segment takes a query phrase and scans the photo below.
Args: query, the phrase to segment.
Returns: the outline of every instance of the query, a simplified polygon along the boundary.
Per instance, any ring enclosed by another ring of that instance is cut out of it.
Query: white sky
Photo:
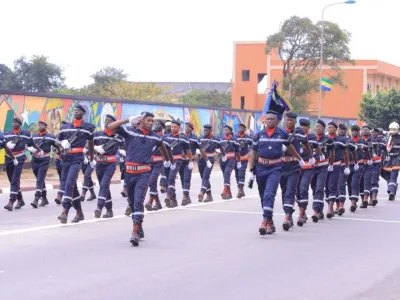
[[[268,35],[277,31],[281,22],[293,15],[307,16],[316,21],[320,19],[323,6],[339,0],[203,0],[199,1],[183,0],[46,0],[0,0],[1,23],[0,62],[12,66],[13,61],[22,54],[29,57],[34,54],[43,54],[50,57],[50,61],[62,66],[66,69],[67,85],[78,87],[91,82],[89,75],[107,65],[123,68],[129,75],[129,80],[147,81],[230,81],[232,72],[233,48],[233,41],[244,41],[265,40]],[[351,51],[354,59],[378,59],[400,66],[398,19],[400,8],[400,0],[357,0],[357,4],[332,6],[326,10],[325,19],[335,22],[352,33]]]

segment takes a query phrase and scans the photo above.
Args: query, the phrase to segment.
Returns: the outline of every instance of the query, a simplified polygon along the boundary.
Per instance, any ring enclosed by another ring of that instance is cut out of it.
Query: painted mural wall
[[[236,132],[240,123],[246,124],[249,133],[253,134],[258,131],[261,126],[261,112],[250,112],[225,109],[195,108],[190,107],[153,104],[143,104],[132,101],[121,102],[111,101],[84,100],[65,98],[58,98],[26,95],[0,94],[0,130],[3,132],[12,128],[12,119],[16,116],[22,119],[23,124],[22,128],[28,129],[32,132],[36,131],[37,122],[40,120],[46,121],[48,125],[48,131],[56,135],[60,129],[61,121],[65,120],[69,122],[73,119],[73,115],[74,109],[77,104],[81,104],[86,108],[87,112],[84,116],[84,120],[96,125],[97,130],[104,130],[104,120],[106,114],[113,114],[119,119],[138,114],[143,111],[148,111],[154,113],[156,119],[167,120],[179,120],[183,122],[190,122],[194,124],[194,130],[197,135],[201,134],[202,128],[204,124],[211,124],[213,127],[213,134],[219,136],[223,134],[223,126],[227,124],[233,127]],[[335,122],[349,125],[357,123],[357,119],[334,119]],[[309,117],[312,126],[316,124],[317,117]],[[4,150],[2,150],[2,155],[0,155],[0,164],[4,164]],[[331,121],[331,118],[322,118],[327,122]],[[308,118],[308,116],[299,116],[299,118],[304,117]]]

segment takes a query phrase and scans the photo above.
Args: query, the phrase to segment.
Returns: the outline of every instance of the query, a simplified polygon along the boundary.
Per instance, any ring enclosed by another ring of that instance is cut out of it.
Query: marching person
[[[103,208],[106,207],[106,212],[103,216],[103,218],[111,218],[114,216],[112,208],[113,207],[112,198],[110,190],[110,184],[116,170],[117,160],[117,153],[120,146],[124,144],[124,139],[117,134],[114,134],[107,126],[111,123],[116,121],[116,118],[110,114],[105,115],[105,127],[104,131],[94,133],[94,150],[97,154],[97,163],[95,168],[100,188],[98,198],[97,207],[94,213],[95,218],[100,218]]]
[[[370,195],[372,187],[373,162],[374,153],[372,141],[371,136],[371,128],[366,125],[361,128],[361,136],[362,140],[366,143],[367,147],[366,152],[368,152],[369,158],[365,165],[363,174],[360,181],[360,195],[362,200],[362,204],[359,208],[366,208],[368,207]]]
[[[25,204],[20,187],[20,180],[24,163],[26,159],[25,150],[26,146],[32,147],[38,151],[38,155],[42,157],[43,153],[34,143],[32,137],[29,131],[21,129],[22,121],[18,118],[14,118],[12,124],[13,129],[4,132],[4,137],[6,145],[6,150],[8,149],[13,152],[6,154],[6,160],[5,160],[7,176],[10,183],[10,198],[8,204],[3,207],[12,212],[15,201],[18,201],[14,209],[21,209]]]
[[[378,202],[377,197],[379,189],[379,180],[381,171],[382,159],[383,153],[387,157],[386,149],[386,145],[383,139],[380,135],[380,131],[378,128],[374,128],[371,133],[373,150],[373,168],[371,182],[371,195],[369,205],[375,206]]]
[[[283,164],[281,158],[283,149],[301,161],[301,158],[289,140],[289,134],[284,130],[278,127],[278,115],[283,113],[285,107],[275,104],[274,110],[269,109],[266,113],[266,127],[254,135],[253,144],[249,168],[252,169],[254,164],[256,164],[256,178],[263,211],[263,220],[259,229],[260,235],[272,234],[275,230],[273,222],[273,213],[275,198],[279,184]]]
[[[170,170],[168,173],[168,185],[167,196],[165,199],[165,203],[168,208],[172,208],[178,206],[175,189],[176,177],[182,164],[182,160],[183,154],[186,154],[189,160],[188,167],[189,171],[193,169],[193,159],[191,151],[189,145],[189,140],[184,134],[180,133],[180,128],[181,124],[178,120],[173,120],[171,127],[171,133],[164,136],[164,139],[170,149],[172,155],[174,163],[170,166]]]
[[[47,132],[47,123],[43,121],[38,121],[38,133],[33,134],[32,138],[34,143],[43,151],[42,155],[38,152],[36,148],[32,147],[28,147],[27,150],[33,154],[31,162],[33,172],[36,178],[36,188],[35,197],[31,205],[34,208],[41,207],[45,206],[49,204],[47,197],[47,194],[45,181],[50,162],[50,155],[52,146],[59,150],[59,148],[56,144],[56,137],[53,135]],[[40,199],[42,200],[39,206]]]
[[[397,189],[397,183],[398,175],[400,167],[400,144],[399,123],[393,122],[389,125],[389,129],[390,135],[386,147],[388,155],[387,154],[384,170],[390,172],[388,183],[388,187],[387,189],[389,196],[389,201],[394,201]]]
[[[343,205],[346,199],[346,185],[348,173],[350,171],[346,171],[346,175],[345,172],[344,174],[345,168],[341,168],[339,177],[338,181],[337,192],[336,205],[335,214],[339,214],[339,211],[342,211],[341,216],[344,212],[342,208],[341,210],[341,206],[340,203],[343,202]],[[348,130],[347,126],[343,124],[339,124],[338,127],[337,134],[343,142],[347,145],[347,141],[349,138],[347,135],[347,130]],[[343,165],[345,165],[346,159],[349,161],[348,151],[347,146],[344,150],[344,156]],[[339,148],[338,151],[340,152]]]
[[[239,152],[240,156],[241,168],[238,168],[236,163],[235,168],[234,168],[236,180],[238,188],[237,198],[245,197],[244,189],[246,172],[248,164],[250,150],[252,145],[253,140],[249,135],[245,133],[247,128],[245,124],[241,123],[239,126],[238,132],[235,136],[236,140],[239,145]]]
[[[210,177],[213,167],[215,160],[214,154],[216,150],[221,148],[220,139],[212,134],[212,126],[209,124],[204,124],[203,127],[203,134],[200,138],[201,147],[204,152],[205,153],[201,152],[202,155],[199,159],[198,164],[201,180],[201,185],[200,192],[198,196],[198,202],[212,202],[213,200],[210,181]],[[223,149],[220,154],[224,155]],[[206,193],[206,199],[203,198]]]
[[[306,135],[303,129],[299,127],[295,127],[297,120],[297,114],[290,112],[286,112],[286,130],[291,140],[291,144],[295,150],[297,154],[296,156],[289,152],[283,150],[284,156],[282,157],[283,165],[280,180],[280,185],[282,192],[282,203],[285,214],[286,215],[282,226],[285,231],[288,231],[293,225],[292,215],[294,211],[294,206],[297,186],[301,171],[301,167],[305,166],[305,163],[299,154],[302,145],[304,150],[307,154],[308,160],[308,164],[312,166],[316,163]]]
[[[168,168],[162,167],[161,171],[160,180],[160,192],[163,193],[167,193],[168,187],[168,182],[169,172],[171,169],[172,168]],[[172,124],[170,120],[166,120],[168,121],[165,121],[165,126],[164,135],[171,134],[171,128]]]
[[[84,154],[85,154],[83,163],[81,165],[81,169],[84,176],[84,178],[82,186],[81,201],[85,201],[85,196],[88,190],[90,191],[90,197],[86,200],[91,201],[96,199],[96,195],[94,191],[94,183],[92,179],[92,174],[94,170],[95,169],[91,167],[89,163],[90,156],[88,152],[88,143],[84,149]]]
[[[81,205],[81,198],[78,191],[77,184],[77,180],[80,170],[80,166],[83,162],[85,157],[84,152],[84,148],[87,142],[88,143],[90,163],[91,168],[95,167],[97,162],[94,158],[94,147],[93,142],[95,126],[89,123],[83,121],[83,115],[87,112],[82,105],[79,104],[75,106],[74,113],[74,120],[70,123],[63,126],[58,136],[57,144],[63,148],[62,174],[60,190],[65,191],[62,200],[63,210],[61,214],[58,218],[62,224],[67,222],[69,211],[72,205],[76,211],[76,215],[71,222],[75,223],[84,220],[84,216]]]
[[[140,115],[124,120],[116,121],[108,125],[109,129],[125,138],[126,144],[126,180],[129,202],[132,210],[133,230],[130,241],[133,246],[138,246],[140,239],[144,237],[144,233],[142,225],[144,216],[144,201],[148,187],[151,171],[152,156],[154,147],[159,147],[162,154],[167,160],[166,166],[169,166],[168,154],[164,144],[160,136],[152,131],[154,115],[148,112],[144,112]],[[140,122],[139,128],[121,126],[128,123],[134,124]]]
[[[228,125],[224,125],[224,136],[221,140],[221,148],[224,154],[221,156],[220,165],[221,170],[223,174],[224,180],[224,189],[221,195],[222,199],[231,199],[232,195],[230,187],[231,176],[233,169],[236,166],[239,170],[242,166],[240,160],[239,145],[236,139],[233,135],[233,128]]]
[[[62,165],[62,152],[60,148],[58,147],[54,147],[53,150],[54,150],[56,154],[55,161],[56,169],[59,176],[59,181],[61,184]],[[60,189],[57,191],[57,195],[54,201],[55,201],[55,203],[59,205],[62,201],[62,197],[64,193],[65,192]],[[62,121],[61,123],[61,127],[60,129],[65,125],[69,123],[65,121]],[[56,140],[58,140],[58,138],[59,132],[56,137]]]

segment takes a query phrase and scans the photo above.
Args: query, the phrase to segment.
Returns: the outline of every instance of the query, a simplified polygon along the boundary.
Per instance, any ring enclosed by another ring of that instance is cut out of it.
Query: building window
[[[250,79],[250,70],[242,70],[242,81],[249,81]]]
[[[367,84],[367,91],[370,91],[372,87],[372,85],[371,84]]]
[[[259,73],[258,76],[258,81],[257,92],[258,94],[262,94],[266,93],[268,87],[267,84],[267,77],[268,77],[266,73]]]
[[[245,103],[245,96],[241,96],[240,101],[240,109],[244,109]]]

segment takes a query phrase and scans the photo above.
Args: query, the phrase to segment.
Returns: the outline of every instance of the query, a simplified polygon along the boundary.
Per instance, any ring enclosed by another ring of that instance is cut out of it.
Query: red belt
[[[71,148],[67,150],[68,155],[69,154],[73,154],[82,153],[84,152],[84,149],[82,148]]]
[[[139,164],[132,162],[126,162],[126,172],[132,174],[139,174],[151,171],[151,166],[148,164]]]
[[[95,159],[98,161],[96,162],[112,163],[117,162],[117,160],[116,155],[111,155],[107,156],[103,156],[99,158]]]
[[[270,159],[259,157],[257,161],[259,161],[257,162],[263,165],[272,165],[274,164],[281,163],[281,158],[275,159]]]
[[[286,156],[281,158],[282,162],[294,162],[292,161],[298,162],[298,159],[296,157]]]
[[[152,161],[153,163],[158,162],[159,162],[163,161],[163,157],[161,156],[152,156]]]

